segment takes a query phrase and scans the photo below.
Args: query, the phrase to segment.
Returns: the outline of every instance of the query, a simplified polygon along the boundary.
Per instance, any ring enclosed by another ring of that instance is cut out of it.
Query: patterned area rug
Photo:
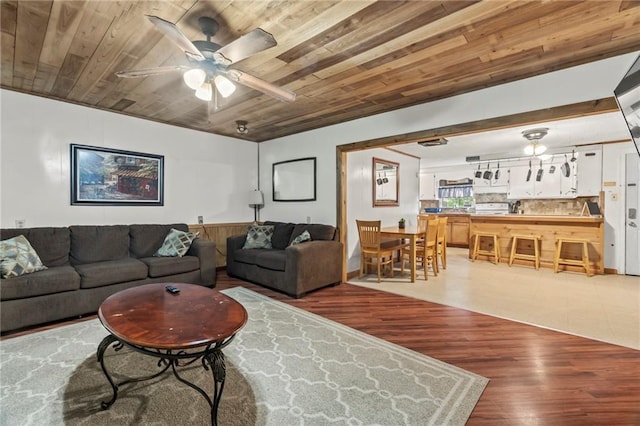
[[[488,381],[482,377],[341,325],[242,288],[235,288],[222,291],[244,305],[249,314],[249,321],[224,352],[227,360],[227,379],[219,410],[218,425],[227,425],[461,425],[465,423]],[[209,424],[209,406],[201,395],[178,381],[169,373],[151,381],[131,384],[121,388],[116,402],[107,410],[100,409],[100,401],[109,399],[111,390],[95,357],[97,345],[107,333],[97,319],[0,342],[1,381],[0,392],[0,425],[128,425]],[[109,348],[105,361],[109,369],[126,377],[157,371],[157,360],[128,350],[116,352]],[[199,362],[181,370],[185,377],[211,392],[211,375]]]

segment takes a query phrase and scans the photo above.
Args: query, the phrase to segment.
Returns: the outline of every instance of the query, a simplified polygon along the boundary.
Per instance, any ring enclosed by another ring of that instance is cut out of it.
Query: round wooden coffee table
[[[230,343],[236,334],[247,322],[247,313],[243,306],[233,299],[219,292],[200,285],[176,283],[164,283],[139,286],[119,292],[109,297],[101,304],[98,314],[100,321],[110,334],[102,340],[97,351],[97,358],[105,375],[113,389],[113,397],[108,402],[102,402],[103,409],[109,408],[117,399],[119,387],[129,383],[152,379],[171,368],[176,378],[204,396],[211,408],[211,421],[214,426],[217,422],[217,411],[224,385],[226,372],[224,355],[221,350]],[[117,384],[113,381],[104,364],[104,353],[112,343],[116,352],[126,346],[144,354],[159,358],[160,371],[150,376],[129,379]],[[211,369],[214,383],[213,399],[199,387],[181,377],[175,368],[193,363],[201,358],[205,371]],[[167,291],[166,286],[173,286],[181,291],[174,294]]]

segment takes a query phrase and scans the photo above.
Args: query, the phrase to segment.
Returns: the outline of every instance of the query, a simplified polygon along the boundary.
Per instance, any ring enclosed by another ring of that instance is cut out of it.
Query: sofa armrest
[[[199,258],[202,283],[211,287],[215,287],[216,281],[216,244],[213,242],[205,239],[197,238],[193,240],[190,248],[186,254],[187,255],[195,256]]]
[[[241,234],[239,235],[231,236],[227,238],[227,242],[226,263],[227,266],[235,261],[234,255],[235,251],[241,249],[244,245],[246,238],[246,234]]]
[[[338,241],[320,240],[315,240],[288,247],[285,250],[287,258],[286,261],[286,281],[292,280],[297,283],[296,293],[299,296],[319,286],[341,282],[342,276],[342,243]]]

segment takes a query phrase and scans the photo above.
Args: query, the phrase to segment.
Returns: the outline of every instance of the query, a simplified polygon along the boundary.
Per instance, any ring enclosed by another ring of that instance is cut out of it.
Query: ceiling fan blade
[[[159,67],[149,68],[136,70],[126,71],[120,71],[115,73],[117,77],[128,78],[133,78],[150,76],[157,75],[189,69],[188,67],[182,66],[163,66]]]
[[[166,36],[188,55],[198,60],[204,60],[205,58],[202,54],[190,40],[178,29],[176,25],[159,17],[150,15],[146,15],[149,20]]]
[[[238,70],[233,69],[227,71],[227,75],[231,80],[264,93],[275,98],[285,102],[291,102],[295,101],[296,96],[295,92],[283,88],[251,75]]]
[[[227,66],[230,63],[235,63],[252,55],[277,45],[277,42],[271,34],[259,28],[258,28],[242,36],[221,48],[215,53],[221,55],[228,60]]]

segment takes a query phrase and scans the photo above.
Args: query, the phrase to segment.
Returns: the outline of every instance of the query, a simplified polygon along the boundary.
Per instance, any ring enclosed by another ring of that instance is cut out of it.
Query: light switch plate
[[[203,224],[203,216],[198,216],[198,224]]]

